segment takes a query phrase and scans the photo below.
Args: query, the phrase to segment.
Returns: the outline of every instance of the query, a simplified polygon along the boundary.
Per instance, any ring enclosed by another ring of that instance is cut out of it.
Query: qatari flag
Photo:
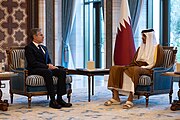
[[[121,5],[120,12],[121,10],[119,21],[120,26],[119,26],[117,31],[115,44],[114,51],[114,64],[117,65],[129,65],[132,60],[134,56],[135,52],[135,48],[133,36],[131,25],[131,21],[129,9],[128,0],[123,0],[121,1]]]

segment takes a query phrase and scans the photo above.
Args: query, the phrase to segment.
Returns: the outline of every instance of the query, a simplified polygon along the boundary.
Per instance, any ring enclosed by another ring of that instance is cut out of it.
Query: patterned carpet
[[[46,96],[34,97],[32,99],[32,108],[30,109],[27,108],[27,98],[22,96],[16,95],[15,96],[14,100],[14,104],[10,104],[8,111],[0,111],[0,120],[180,120],[180,111],[171,111],[168,96],[168,94],[159,95],[153,96],[150,97],[149,106],[147,109],[145,106],[145,101],[144,97],[137,99],[134,100],[134,106],[131,110],[126,110],[122,109],[122,105],[106,106],[103,105],[104,102],[111,97],[111,92],[106,89],[106,87],[96,87],[95,91],[95,95],[90,98],[92,98],[92,102],[87,102],[87,88],[73,89],[72,100],[73,106],[70,108],[63,108],[58,110],[54,109],[48,107],[49,102],[50,101],[46,100]],[[3,94],[3,99],[7,99],[9,98],[8,89],[7,92]],[[121,100],[125,102],[125,101],[127,97],[123,96],[123,98],[121,95]],[[175,95],[173,95],[174,100],[175,99]],[[66,100],[65,95],[64,98]]]

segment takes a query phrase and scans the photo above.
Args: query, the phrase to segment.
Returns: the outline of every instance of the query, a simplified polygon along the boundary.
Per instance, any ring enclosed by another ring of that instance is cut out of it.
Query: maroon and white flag
[[[128,0],[122,0],[121,3],[120,13],[119,24],[121,26],[119,26],[117,31],[115,44],[114,51],[114,64],[117,65],[129,65],[132,60],[134,56],[135,52],[135,48],[133,36],[131,24],[131,21],[129,9]]]

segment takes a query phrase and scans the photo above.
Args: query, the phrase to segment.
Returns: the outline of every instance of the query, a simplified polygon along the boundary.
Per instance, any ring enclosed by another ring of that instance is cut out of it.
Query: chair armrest
[[[166,68],[162,67],[158,67],[151,69],[155,71],[156,70],[164,70]]]
[[[25,68],[16,68],[16,70],[21,70],[19,71],[28,70]]]
[[[61,70],[63,70],[67,72],[68,74],[68,68],[66,68],[62,66],[55,66],[57,67]]]
[[[55,66],[58,67],[60,69],[64,69],[64,67],[62,66]]]
[[[169,68],[159,69],[160,70],[156,69],[158,70],[153,70],[153,80],[158,79],[156,78],[163,76],[161,74],[166,72],[170,72],[174,71],[174,68],[172,67]]]
[[[14,72],[19,74],[18,75],[13,77],[12,76],[10,81],[11,83],[11,87],[12,91],[16,91],[23,92],[27,90],[25,90],[26,88],[26,78],[28,75],[28,70],[24,69],[14,69],[10,71]]]
[[[28,75],[28,70],[25,68],[16,68],[18,69],[13,69],[10,71],[20,74],[24,74],[25,75],[25,79]]]
[[[161,68],[155,68],[154,67],[153,72],[157,72],[161,73],[166,72],[170,72],[174,71],[174,66],[172,66],[168,68],[159,67]]]
[[[162,73],[169,72],[175,71],[174,70],[174,66],[169,67],[171,68],[166,68],[158,70],[154,70],[153,75],[152,84],[153,82],[153,90],[160,90],[169,89],[170,88],[171,80],[170,81],[171,77],[167,76],[163,76]]]

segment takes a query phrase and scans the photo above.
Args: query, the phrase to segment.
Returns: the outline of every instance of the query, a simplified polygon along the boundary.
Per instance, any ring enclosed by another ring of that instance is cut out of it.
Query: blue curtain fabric
[[[128,0],[129,4],[130,13],[131,17],[131,22],[133,34],[135,34],[137,27],[140,16],[141,10],[143,6],[143,0]]]
[[[62,0],[62,40],[63,38],[62,43],[63,41],[62,46],[62,65],[67,68],[68,68],[69,56],[69,43],[68,39],[70,32],[72,24],[73,16],[74,8],[75,4],[75,0]]]
[[[104,18],[104,0],[101,0],[101,3],[103,15],[103,20]]]

